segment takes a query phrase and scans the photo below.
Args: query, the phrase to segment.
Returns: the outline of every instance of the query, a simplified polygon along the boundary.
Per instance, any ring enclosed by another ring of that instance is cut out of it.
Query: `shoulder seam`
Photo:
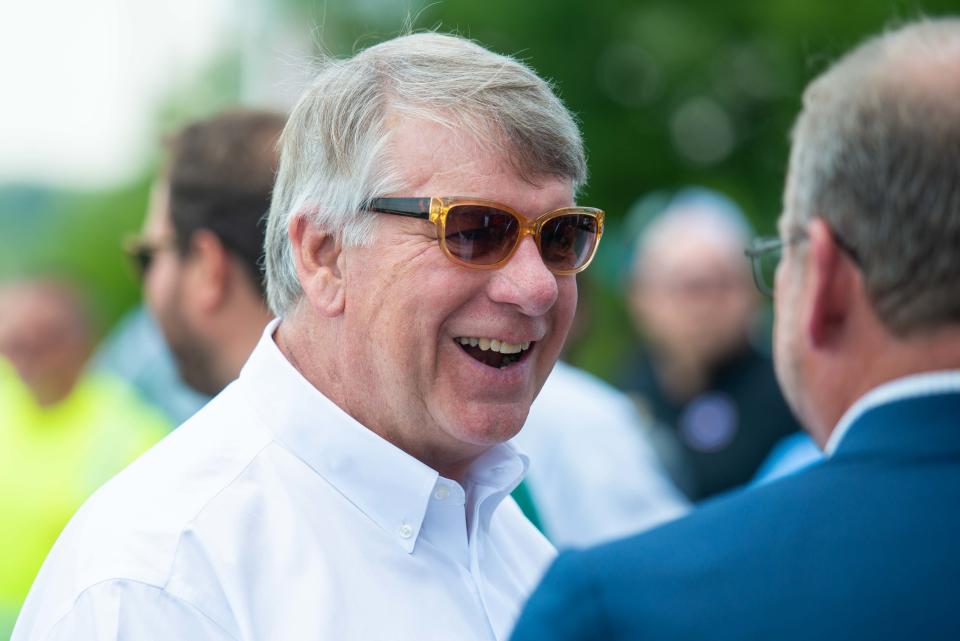
[[[229,488],[256,462],[263,451],[276,441],[271,437],[253,454],[248,462],[231,478],[225,483],[203,503],[191,517],[184,522],[179,531],[178,535],[177,544],[171,557],[166,579],[163,582],[161,588],[166,591],[168,585],[172,577],[175,562],[178,556],[185,533],[191,524],[195,522],[211,503]]]
[[[240,641],[214,619],[196,605],[168,591],[165,587],[159,586],[146,582],[124,577],[114,577],[96,582],[85,587],[76,597],[69,608],[48,630],[44,636],[45,639],[50,639],[52,634],[64,621],[74,609],[78,603],[89,591],[98,586],[113,582],[124,582],[137,584],[162,593],[171,599],[186,606],[196,612],[216,626],[225,636],[236,641]]]

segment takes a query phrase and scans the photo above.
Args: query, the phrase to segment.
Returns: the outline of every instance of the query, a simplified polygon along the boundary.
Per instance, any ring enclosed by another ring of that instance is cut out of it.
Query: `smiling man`
[[[544,81],[522,64],[455,37],[418,33],[374,46],[351,59],[328,62],[294,110],[281,138],[281,160],[266,231],[267,301],[279,318],[269,324],[237,380],[168,439],[103,489],[73,520],[38,578],[14,639],[503,639],[554,551],[508,496],[524,476],[527,460],[504,441],[515,435],[559,354],[576,307],[576,274],[591,261],[602,231],[603,212],[575,205],[574,197],[586,174],[581,138],[573,119]]]

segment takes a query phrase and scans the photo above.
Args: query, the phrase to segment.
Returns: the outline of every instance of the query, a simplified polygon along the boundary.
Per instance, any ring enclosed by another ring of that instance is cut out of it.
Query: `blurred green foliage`
[[[559,93],[581,121],[589,153],[591,180],[579,201],[606,209],[610,223],[597,263],[582,276],[591,283],[591,332],[572,355],[572,361],[608,377],[635,340],[621,304],[623,266],[629,242],[619,234],[626,214],[639,197],[651,191],[700,184],[723,191],[739,202],[760,232],[770,232],[779,211],[791,123],[799,108],[803,86],[835,58],[868,35],[920,16],[960,11],[960,0],[852,0],[844,3],[801,0],[718,2],[707,0],[595,0],[589,3],[578,0],[449,0],[428,3],[387,0],[287,0],[269,5],[292,23],[310,31],[319,51],[343,56],[411,28],[451,31],[474,39],[496,51],[517,56],[555,83]],[[26,271],[60,269],[91,284],[107,323],[138,298],[137,287],[116,248],[119,236],[138,227],[146,206],[148,175],[131,184],[99,193],[65,193],[21,188],[0,190],[0,276]],[[163,129],[238,99],[241,73],[239,52],[226,51],[203,77],[186,80],[157,115]]]

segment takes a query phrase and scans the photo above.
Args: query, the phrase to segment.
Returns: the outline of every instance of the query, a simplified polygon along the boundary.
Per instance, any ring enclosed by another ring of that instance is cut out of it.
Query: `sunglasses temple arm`
[[[429,219],[430,215],[430,198],[377,198],[369,202],[365,208],[369,211],[380,213],[394,214],[423,219]]]

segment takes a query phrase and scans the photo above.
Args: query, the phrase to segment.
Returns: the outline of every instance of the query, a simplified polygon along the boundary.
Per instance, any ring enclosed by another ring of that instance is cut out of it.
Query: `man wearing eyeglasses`
[[[795,130],[778,241],[756,246],[755,256],[782,247],[783,259],[775,273],[775,353],[778,378],[794,411],[828,457],[824,463],[757,489],[712,502],[689,517],[642,536],[587,551],[561,555],[530,602],[514,633],[515,641],[604,639],[774,639],[785,640],[960,639],[957,587],[960,564],[960,330],[960,19],[923,21],[869,40],[809,86]]]
[[[603,212],[574,203],[586,174],[581,138],[572,117],[543,80],[522,64],[459,38],[419,33],[376,45],[350,59],[328,62],[296,106],[281,139],[281,160],[266,230],[267,301],[279,318],[269,324],[237,380],[177,432],[104,489],[72,522],[38,579],[13,639],[506,639],[524,600],[553,556],[553,549],[523,516],[509,494],[521,480],[528,462],[505,441],[517,433],[560,351],[577,303],[575,274],[589,265],[603,229]]]
[[[286,119],[283,115],[259,110],[232,109],[185,126],[168,140],[165,168],[154,184],[142,236],[129,242],[126,248],[142,276],[146,304],[161,330],[185,382],[202,395],[218,394],[237,374],[272,316],[265,305],[262,270],[263,218],[267,212],[277,165],[276,144]]]

